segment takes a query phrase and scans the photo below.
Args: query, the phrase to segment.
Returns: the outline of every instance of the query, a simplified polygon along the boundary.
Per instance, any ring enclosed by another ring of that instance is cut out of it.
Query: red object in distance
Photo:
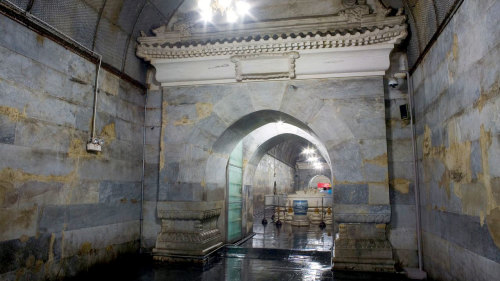
[[[324,187],[328,188],[331,187],[331,184],[329,183],[318,183],[317,186],[319,188],[326,188]]]

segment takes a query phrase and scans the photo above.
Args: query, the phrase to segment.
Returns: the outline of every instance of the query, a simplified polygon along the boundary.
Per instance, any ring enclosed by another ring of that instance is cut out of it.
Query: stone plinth
[[[328,208],[325,213],[325,215],[324,220],[327,225],[331,225],[333,222],[333,218],[331,208]]]
[[[320,212],[318,208],[314,208],[314,211],[310,214],[308,215],[310,222],[314,225],[319,225],[319,224],[322,220],[322,218]]]
[[[375,208],[374,206],[366,207],[358,206],[356,213],[344,213],[334,217],[337,224],[339,222],[339,233],[335,243],[335,247],[333,261],[333,270],[340,270],[366,271],[387,272],[395,272],[394,263],[391,245],[387,238],[386,231],[386,224],[390,219],[390,206],[385,205],[381,205]],[[372,212],[378,209],[378,212]],[[366,211],[372,211],[371,213]]]
[[[293,213],[293,209],[290,207],[289,207],[285,216],[285,222],[291,222],[293,219],[294,214]]]
[[[294,215],[292,221],[291,220],[291,225],[296,226],[309,226],[310,224],[309,220],[307,216],[308,215]]]
[[[164,261],[175,261],[179,259],[203,260],[204,256],[223,244],[220,231],[217,227],[217,221],[220,215],[224,201],[216,201],[214,202],[158,202],[157,212],[158,216],[162,221],[161,231],[158,235],[155,248],[153,250],[154,259]]]

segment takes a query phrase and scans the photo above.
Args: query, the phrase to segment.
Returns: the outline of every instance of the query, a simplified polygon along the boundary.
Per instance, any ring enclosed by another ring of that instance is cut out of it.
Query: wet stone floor
[[[274,224],[270,223],[265,227],[256,224],[254,228],[255,235],[251,238],[236,246],[227,246],[217,251],[209,263],[203,266],[191,264],[180,264],[154,263],[149,255],[123,257],[116,261],[109,264],[96,266],[87,272],[81,274],[69,280],[117,280],[126,281],[153,280],[157,281],[164,280],[186,281],[199,280],[207,281],[218,280],[324,280],[347,281],[361,280],[390,281],[408,280],[403,276],[396,274],[383,274],[344,272],[331,272],[331,252],[333,244],[332,232],[330,227],[321,230],[318,226],[302,227],[293,227],[284,223],[280,228],[276,228]]]

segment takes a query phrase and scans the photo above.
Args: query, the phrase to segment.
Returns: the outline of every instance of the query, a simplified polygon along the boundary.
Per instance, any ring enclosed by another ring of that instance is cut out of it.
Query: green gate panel
[[[242,175],[243,157],[242,142],[240,142],[233,151],[230,156],[227,174],[228,174],[228,238],[229,242],[241,239],[242,233]]]

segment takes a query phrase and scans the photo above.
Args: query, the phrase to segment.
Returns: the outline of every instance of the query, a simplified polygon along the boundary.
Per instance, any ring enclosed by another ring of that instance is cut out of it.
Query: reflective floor
[[[329,263],[313,256],[293,255],[287,258],[277,259],[272,255],[266,259],[265,255],[260,255],[259,258],[245,256],[221,257],[205,268],[188,264],[154,264],[150,258],[141,256],[122,258],[112,263],[95,267],[88,271],[68,280],[74,281],[93,280],[145,281],[150,280],[160,281],[165,280],[185,281],[248,280],[325,280],[344,281],[367,280],[380,281],[400,281],[408,280],[399,275],[391,274],[358,273],[350,272],[331,272]]]
[[[331,251],[333,240],[330,226],[323,230],[316,226],[304,227],[293,227],[285,223],[281,228],[277,228],[271,223],[264,227],[260,224],[256,224],[254,230],[256,235],[238,246],[230,246],[223,248],[216,252],[212,261],[204,266],[189,264],[176,264],[154,263],[149,255],[126,257],[112,263],[95,267],[89,271],[69,280],[115,280],[128,281],[153,280],[157,281],[164,280],[186,281],[201,280],[205,281],[224,280],[319,280],[352,281],[356,280],[393,281],[407,280],[402,275],[344,272],[331,272]]]
[[[323,230],[316,225],[311,225],[308,227],[300,227],[292,226],[287,223],[283,223],[281,227],[275,227],[274,223],[270,223],[265,227],[259,222],[262,220],[258,220],[254,227],[255,236],[241,245],[241,247],[248,248],[288,249],[308,251],[322,251],[331,252],[333,244],[333,233],[331,225],[327,225]]]

